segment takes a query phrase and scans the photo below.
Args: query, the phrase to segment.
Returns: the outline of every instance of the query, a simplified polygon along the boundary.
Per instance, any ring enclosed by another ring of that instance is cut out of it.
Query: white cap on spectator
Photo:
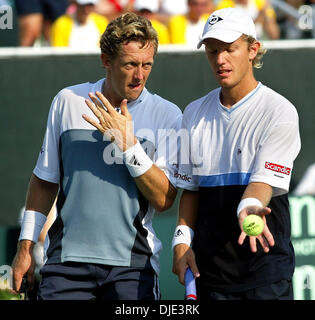
[[[242,34],[248,35],[254,37],[256,40],[256,32],[255,25],[251,17],[247,14],[245,10],[238,8],[225,8],[213,12],[208,19],[206,23],[202,34],[197,46],[198,50],[200,48],[204,40],[208,38],[214,38],[224,42],[229,43],[236,41]]]
[[[138,11],[143,10],[147,10],[153,12],[157,12],[159,9],[159,1],[157,0],[135,0],[134,3],[134,10]]]
[[[91,4],[95,5],[100,1],[98,0],[75,0],[77,4],[78,3],[80,5],[86,5]]]

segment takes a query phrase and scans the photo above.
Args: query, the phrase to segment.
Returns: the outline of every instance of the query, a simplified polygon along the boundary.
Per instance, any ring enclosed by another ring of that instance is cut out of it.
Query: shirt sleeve
[[[287,193],[289,189],[289,185],[292,173],[293,163],[300,150],[300,139],[298,123],[291,122],[289,123],[281,123],[274,126],[269,134],[265,138],[259,147],[256,157],[253,170],[249,182],[262,182],[271,185],[273,188],[273,196],[278,196]]]
[[[60,170],[59,165],[60,161],[59,152],[59,145],[60,129],[58,109],[59,103],[58,95],[53,101],[50,109],[47,124],[46,130],[43,142],[38,158],[36,165],[33,172],[37,177],[43,180],[54,183],[59,183],[60,177]]]
[[[176,183],[177,188],[188,189],[186,190],[196,191],[199,189],[198,180],[198,175],[195,174],[195,168],[192,160],[191,151],[191,131],[189,127],[187,119],[187,115],[184,113],[180,132],[179,137],[180,135],[180,140],[178,153],[177,157],[179,160],[178,169],[175,171]]]

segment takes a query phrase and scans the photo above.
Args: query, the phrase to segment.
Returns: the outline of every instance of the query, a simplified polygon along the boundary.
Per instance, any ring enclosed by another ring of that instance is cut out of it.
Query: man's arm
[[[59,185],[42,180],[33,174],[30,180],[27,194],[26,201],[25,209],[39,212],[46,216],[48,215],[56,197],[58,190]],[[17,247],[17,252],[13,261],[12,267],[13,269],[13,282],[14,290],[19,291],[21,284],[24,275],[27,274],[27,279],[30,287],[32,287],[34,279],[34,269],[35,267],[32,255],[33,248],[35,243],[30,240],[20,240]]]
[[[184,277],[186,269],[190,267],[195,277],[199,277],[199,272],[196,264],[195,257],[193,250],[187,244],[182,243],[175,245],[174,249],[173,262],[173,273],[177,274],[180,283],[184,284]],[[178,221],[177,226],[187,226],[192,229],[194,229],[197,216],[199,200],[199,196],[198,192],[184,190],[182,196],[180,200]]]
[[[153,164],[151,168],[141,176],[134,178],[137,186],[146,199],[151,203],[158,212],[164,211],[171,207],[175,199],[177,193],[177,189],[172,185],[166,176],[163,171]]]
[[[272,187],[265,183],[257,182],[253,182],[248,185],[244,192],[242,197],[242,201],[245,199],[255,199],[260,200],[261,206],[253,205],[249,205],[240,210],[239,215],[239,224],[242,231],[238,241],[239,244],[242,245],[247,235],[242,229],[242,225],[245,218],[250,214],[255,214],[261,216],[264,222],[265,227],[264,228],[262,234],[256,237],[254,236],[250,236],[250,246],[252,252],[257,252],[256,239],[258,239],[263,249],[266,253],[269,252],[269,247],[274,245],[274,240],[272,235],[267,225],[265,216],[271,213],[271,209],[267,207],[271,199],[272,195]]]
[[[127,108],[127,100],[123,100],[120,107],[121,109],[121,114],[116,111],[102,93],[96,91],[96,97],[93,93],[89,95],[93,102],[86,100],[87,105],[98,119],[99,123],[86,115],[82,115],[84,119],[95,127],[103,134],[107,135],[118,147],[123,152],[130,150],[137,144],[137,140],[133,133],[132,122],[132,117]],[[157,211],[163,211],[171,207],[175,199],[177,192],[176,188],[172,185],[162,170],[152,163],[144,153],[145,159],[145,166],[149,167],[144,173],[137,176],[133,176],[139,189],[144,196]],[[142,153],[145,151],[139,149]],[[107,109],[103,108],[103,104]]]
[[[32,174],[29,184],[28,190],[27,192],[25,210],[32,210],[37,211],[47,216],[50,211],[55,200],[59,188],[59,184],[52,183],[38,178],[36,175]]]

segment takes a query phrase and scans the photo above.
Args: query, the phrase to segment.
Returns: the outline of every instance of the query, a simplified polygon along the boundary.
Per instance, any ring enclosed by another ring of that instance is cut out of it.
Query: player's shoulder
[[[216,88],[205,95],[195,100],[194,100],[188,104],[184,111],[184,116],[187,117],[191,117],[195,114],[197,114],[201,112],[202,111],[206,111],[204,107],[205,103],[206,105],[207,103],[208,109],[211,108],[213,102],[217,99],[220,88]]]
[[[265,104],[266,108],[269,108],[274,110],[274,112],[278,114],[281,118],[285,119],[293,118],[293,119],[298,117],[298,114],[295,106],[285,97],[279,93],[269,87],[265,85],[263,85],[263,95],[266,100],[267,103]]]
[[[174,103],[162,97],[157,94],[147,91],[147,96],[151,101],[147,103],[151,104],[151,102],[153,107],[158,109],[158,111],[164,114],[173,115],[181,115],[182,113],[181,109]]]
[[[86,83],[82,83],[66,87],[60,90],[53,99],[52,106],[55,109],[62,109],[66,107],[75,107],[78,103],[84,101],[87,97],[88,99],[88,93],[91,92],[95,92],[97,87],[99,87],[99,83],[98,82],[94,83],[88,82],[84,82]]]
[[[69,86],[64,88],[57,93],[57,97],[58,97],[61,99],[69,99],[75,96],[85,96],[91,91],[93,91],[93,86],[94,88],[97,83],[88,82],[84,82],[86,83],[82,83]]]

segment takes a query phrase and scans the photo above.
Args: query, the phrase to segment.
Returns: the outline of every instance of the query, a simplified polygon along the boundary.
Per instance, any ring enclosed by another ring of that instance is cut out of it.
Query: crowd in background
[[[0,0],[0,4],[6,3],[14,5],[18,17],[19,33],[19,46],[47,46],[90,47],[97,47],[101,35],[110,21],[116,17],[127,11],[133,11],[148,18],[152,23],[158,34],[160,44],[187,44],[195,48],[207,17],[215,10],[227,7],[240,7],[247,11],[255,21],[258,38],[262,40],[315,38],[314,32],[315,0],[26,0]]]

